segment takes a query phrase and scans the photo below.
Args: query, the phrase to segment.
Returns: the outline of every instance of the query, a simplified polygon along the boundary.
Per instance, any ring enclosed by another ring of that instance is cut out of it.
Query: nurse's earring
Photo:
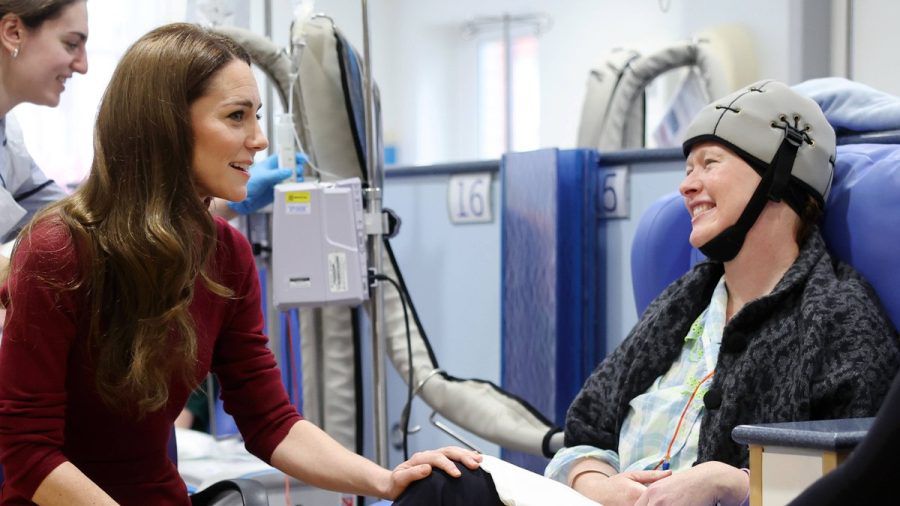
[[[19,46],[16,46],[11,52],[11,56],[13,59],[17,58],[17,57],[19,53]]]

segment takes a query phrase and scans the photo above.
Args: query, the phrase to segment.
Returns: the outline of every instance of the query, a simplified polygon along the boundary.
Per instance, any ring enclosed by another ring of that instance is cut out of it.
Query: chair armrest
[[[836,468],[865,436],[872,424],[874,418],[860,418],[816,421],[789,422],[736,426],[732,432],[732,438],[735,442],[749,446],[750,458],[750,506],[762,506],[762,502],[784,504],[801,494],[804,489],[823,476]]]
[[[732,430],[732,439],[739,444],[783,447],[794,448],[806,448],[827,451],[851,450],[865,437],[875,418],[859,418],[855,419],[844,419],[813,421],[773,423],[750,425],[739,425]]]
[[[266,491],[263,485],[257,481],[246,479],[234,479],[220,481],[195,494],[191,495],[191,502],[192,506],[203,506],[212,505],[215,501],[228,492],[238,492],[242,499],[244,506],[268,506],[268,500]]]

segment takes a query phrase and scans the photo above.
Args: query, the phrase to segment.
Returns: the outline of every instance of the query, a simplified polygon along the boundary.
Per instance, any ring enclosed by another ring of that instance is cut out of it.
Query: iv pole
[[[370,48],[368,5],[367,0],[361,0],[363,32],[364,94],[368,188],[365,193],[367,203],[366,224],[369,231],[369,246],[370,270],[381,274],[383,266],[383,235],[384,231],[382,211],[383,166],[377,152],[379,148],[375,122],[374,81],[372,75],[373,70]],[[372,284],[372,297],[367,304],[372,326],[373,382],[374,393],[373,400],[375,462],[384,467],[388,467],[387,454],[387,437],[386,386],[384,365],[385,347],[384,307],[383,284],[377,281]]]

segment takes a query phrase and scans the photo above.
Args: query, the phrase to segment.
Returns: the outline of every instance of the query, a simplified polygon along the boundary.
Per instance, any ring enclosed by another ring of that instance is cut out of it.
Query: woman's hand
[[[747,497],[749,490],[749,476],[742,470],[721,462],[709,461],[677,473],[669,477],[658,481],[649,486],[637,501],[636,506],[664,505],[671,506],[690,505],[688,506],[707,505],[737,506],[742,504]]]
[[[475,452],[452,446],[433,450],[415,453],[410,459],[397,466],[390,474],[390,480],[384,496],[389,499],[394,500],[413,482],[424,478],[431,474],[433,467],[442,470],[452,477],[459,477],[461,473],[452,461],[458,461],[470,469],[474,470],[478,468],[483,457]]]
[[[599,473],[588,473],[581,475],[572,483],[572,487],[583,495],[606,506],[633,506],[638,499],[642,496],[650,485],[670,476],[672,471],[628,471],[607,477]]]

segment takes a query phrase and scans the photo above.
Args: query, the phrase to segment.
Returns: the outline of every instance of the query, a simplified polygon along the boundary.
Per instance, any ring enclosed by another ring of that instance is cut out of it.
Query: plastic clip
[[[785,138],[792,146],[798,147],[805,141],[805,137],[804,132],[790,125],[786,125],[784,131],[785,129]]]

